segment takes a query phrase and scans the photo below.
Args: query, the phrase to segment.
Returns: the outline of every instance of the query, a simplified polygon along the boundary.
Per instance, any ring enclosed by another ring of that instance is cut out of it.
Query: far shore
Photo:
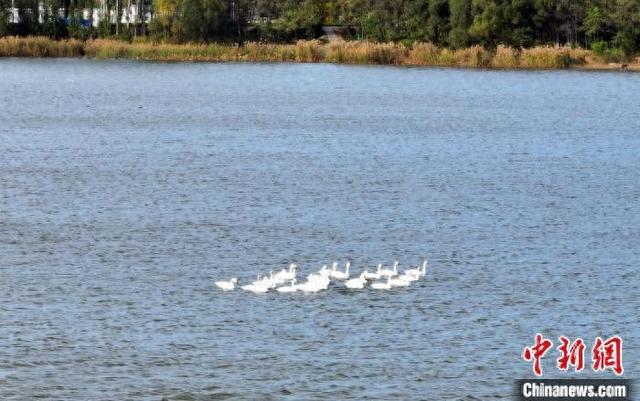
[[[411,46],[395,43],[377,43],[362,41],[338,41],[326,43],[317,40],[309,41],[299,41],[295,44],[247,43],[242,46],[212,43],[206,44],[193,44],[154,43],[149,41],[135,41],[131,43],[127,41],[99,39],[82,42],[74,39],[57,41],[44,37],[0,37],[0,57],[87,57],[101,59],[125,59],[172,62],[283,62],[424,66],[501,69],[544,70],[569,69],[587,70],[640,71],[640,57],[628,62],[610,62],[585,49],[565,47],[538,47],[519,49],[503,46],[492,50],[477,46],[461,49],[440,48],[430,43],[415,43]]]

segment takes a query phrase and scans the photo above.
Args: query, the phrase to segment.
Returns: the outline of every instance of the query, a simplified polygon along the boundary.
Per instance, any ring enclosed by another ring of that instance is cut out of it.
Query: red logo
[[[622,356],[622,339],[618,336],[614,336],[604,341],[600,337],[596,337],[595,343],[592,352],[593,363],[592,367],[594,371],[604,370],[610,368],[614,371],[616,375],[623,375]]]
[[[622,356],[622,339],[618,336],[614,336],[604,341],[599,337],[597,337],[592,348],[592,367],[593,371],[603,371],[610,369],[617,375],[623,375]],[[586,346],[582,338],[578,338],[573,342],[568,338],[564,336],[559,337],[560,344],[557,348],[559,355],[557,359],[557,366],[559,370],[566,371],[572,366],[576,372],[582,371],[585,365],[584,354]],[[541,360],[553,345],[552,340],[544,338],[542,334],[538,333],[535,337],[535,342],[533,346],[524,348],[522,356],[525,361],[533,361],[533,371],[536,376],[542,376]]]
[[[571,341],[565,336],[560,336],[559,339],[562,344],[556,348],[560,351],[560,356],[557,360],[558,369],[566,371],[569,366],[574,366],[576,373],[584,369],[584,354],[585,346],[583,340],[578,337],[572,345]]]
[[[533,365],[533,369],[534,373],[538,376],[542,375],[541,363],[540,362],[542,358],[546,353],[552,346],[552,342],[547,339],[543,339],[543,335],[537,333],[535,345],[531,347],[525,347],[523,354],[523,358],[527,361],[534,361]]]

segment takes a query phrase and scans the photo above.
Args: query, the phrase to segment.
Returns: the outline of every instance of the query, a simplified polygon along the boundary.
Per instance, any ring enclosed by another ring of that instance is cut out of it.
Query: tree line
[[[347,37],[382,42],[431,42],[437,45],[460,48],[477,44],[490,48],[501,44],[517,47],[551,44],[568,44],[586,47],[602,52],[615,50],[630,56],[640,51],[640,0],[140,0],[132,5],[132,0],[0,0],[0,35],[44,35],[56,38],[72,36],[83,39],[116,36],[127,38],[137,35],[149,35],[155,39],[178,41],[217,41],[238,42],[251,41],[286,42],[320,37],[322,25],[341,25]],[[86,20],[83,10],[95,10],[102,16],[99,22]],[[131,21],[125,16],[133,6],[138,16]]]

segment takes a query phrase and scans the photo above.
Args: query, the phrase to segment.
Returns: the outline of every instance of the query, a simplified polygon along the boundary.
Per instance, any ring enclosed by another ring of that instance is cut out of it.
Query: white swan
[[[296,286],[298,291],[305,292],[309,292],[313,293],[318,292],[323,289],[323,288],[316,283],[307,281],[307,282],[300,284]]]
[[[398,277],[398,278],[409,282],[413,282],[419,280],[420,278],[420,276],[413,274],[403,274],[396,277]]]
[[[335,264],[334,266],[334,270],[331,271],[331,277],[340,280],[345,280],[349,278],[349,273],[350,263],[348,260],[346,263],[345,271],[343,272],[335,270]]]
[[[329,277],[331,274],[331,270],[327,268],[327,266],[326,264],[322,266],[322,267],[318,272],[321,276],[325,277]],[[337,262],[336,265],[337,267]]]
[[[252,293],[260,294],[268,292],[272,287],[272,283],[269,277],[262,278],[258,274],[256,281],[250,284],[242,286],[241,289],[247,291],[254,292]]]
[[[269,288],[266,286],[253,283],[255,284],[251,284],[247,285],[241,287],[243,290],[252,292],[258,294],[260,294],[268,292]]]
[[[363,273],[365,279],[371,280],[376,279],[380,279],[381,275],[380,274],[382,268],[382,264],[378,264],[377,268],[377,272],[373,273],[374,272],[368,272],[366,269]]]
[[[296,276],[297,269],[297,265],[293,263],[291,263],[288,270],[284,269],[283,268],[280,272],[276,273],[274,277],[278,280],[283,280],[283,282],[285,281],[294,279]]]
[[[305,282],[307,283],[299,284],[297,287],[298,290],[303,292],[312,293],[318,292],[321,290],[318,286],[313,283]]]
[[[376,282],[371,285],[371,288],[376,289],[384,289],[386,290],[391,289],[390,280],[392,279],[389,277],[387,277],[387,281],[385,282]]]
[[[327,277],[317,273],[312,273],[307,276],[307,281],[304,283],[296,285],[297,290],[304,292],[308,292],[313,293],[321,291],[327,289],[330,283],[330,279]]]
[[[291,284],[289,286],[285,286],[279,287],[275,290],[281,293],[287,293],[296,292],[298,289],[296,282],[297,281],[295,278],[291,280]]]
[[[332,263],[332,267],[329,271],[329,276],[332,276],[333,273],[337,271],[338,263],[339,262],[334,262]]]
[[[426,274],[426,270],[428,266],[428,263],[426,259],[423,263],[422,268],[421,276],[425,276]]]
[[[330,283],[330,278],[324,275],[310,274],[308,277],[308,281],[317,287],[322,290],[325,290],[329,287]]]
[[[286,283],[288,280],[279,273],[275,273],[275,275],[271,270],[269,278],[265,278],[264,280],[269,280],[273,285],[274,286],[280,285]]]
[[[411,282],[405,275],[401,275],[394,278],[388,278],[388,282],[391,287],[405,287],[409,286]]]
[[[217,286],[223,290],[227,291],[232,290],[235,288],[235,284],[237,283],[237,278],[233,277],[235,278],[232,278],[228,281],[216,281],[215,284]]]
[[[423,265],[416,268],[404,270],[404,274],[409,275],[420,276],[424,276],[426,273],[426,268],[428,263],[426,259],[425,259],[422,264]]]
[[[350,279],[345,282],[345,286],[348,288],[353,289],[362,289],[366,283],[366,280],[364,276],[365,272],[362,272],[359,277]]]
[[[398,261],[395,261],[393,265],[393,270],[388,269],[384,269],[380,270],[380,276],[383,277],[392,277],[398,275],[397,269],[398,263]]]
[[[275,288],[278,284],[283,284],[286,280],[279,278],[275,276],[271,270],[269,277],[263,277],[262,279],[258,278],[253,284],[266,287],[267,289],[271,289]]]

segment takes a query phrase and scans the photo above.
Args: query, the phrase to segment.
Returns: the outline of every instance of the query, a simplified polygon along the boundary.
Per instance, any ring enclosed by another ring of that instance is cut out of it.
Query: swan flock
[[[303,282],[297,280],[298,266],[294,263],[290,264],[288,268],[275,273],[272,270],[268,276],[259,276],[252,283],[240,286],[242,290],[260,294],[272,291],[280,293],[292,293],[296,292],[315,293],[328,289],[332,281],[341,282],[346,289],[363,289],[369,284],[370,288],[387,290],[397,287],[406,287],[425,276],[428,263],[425,259],[420,266],[404,270],[401,274],[398,270],[399,261],[395,261],[392,268],[383,268],[382,264],[378,265],[375,271],[364,270],[357,276],[350,276],[351,263],[347,261],[343,270],[338,270],[338,262],[333,262],[331,269],[324,265],[318,271],[310,273]],[[223,291],[230,291],[235,289],[238,279],[234,277],[226,281],[216,281],[215,285]]]

